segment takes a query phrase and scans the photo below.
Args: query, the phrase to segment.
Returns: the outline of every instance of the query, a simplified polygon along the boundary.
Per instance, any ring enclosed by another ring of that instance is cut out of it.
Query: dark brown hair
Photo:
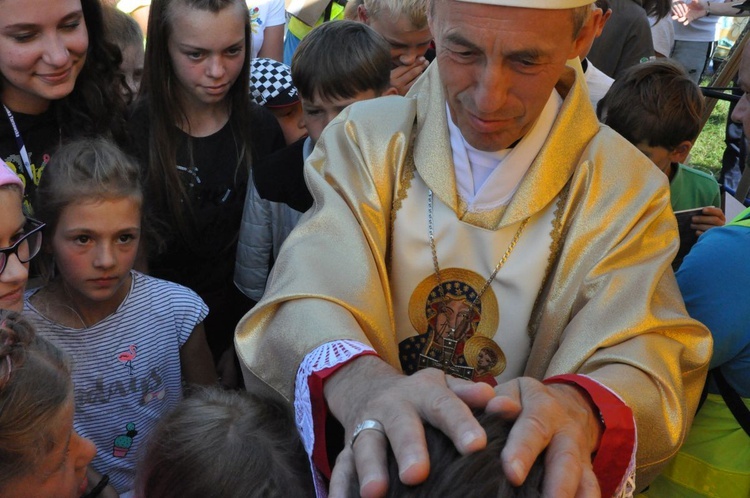
[[[282,401],[268,396],[245,392],[224,391],[217,388],[200,389],[184,400],[168,415],[163,418],[151,435],[137,470],[136,481],[137,495],[143,498],[201,498],[209,496],[219,496],[223,498],[253,498],[290,496],[303,498],[314,496],[312,479],[308,459],[297,433],[290,408]]]
[[[88,46],[86,60],[76,81],[73,91],[67,96],[55,102],[63,138],[72,138],[86,136],[108,135],[121,144],[126,144],[128,139],[125,128],[126,101],[120,91],[120,84],[124,83],[124,77],[119,69],[122,59],[121,51],[105,34],[102,6],[99,0],[81,0],[82,11],[88,35]]]
[[[296,50],[291,63],[292,79],[302,97],[309,100],[315,98],[338,99],[352,98],[362,92],[373,90],[379,95],[388,89],[390,82],[391,56],[389,43],[371,28],[363,23],[345,20],[325,23],[315,28],[301,41]]]
[[[172,34],[172,24],[173,10],[176,5],[184,5],[190,8],[216,13],[226,8],[242,6],[244,14],[245,53],[243,65],[239,75],[227,94],[226,98],[230,114],[229,122],[233,131],[238,137],[240,145],[234,184],[241,185],[248,179],[251,163],[251,135],[249,86],[250,82],[250,67],[249,63],[251,37],[249,16],[245,2],[241,0],[153,0],[150,6],[143,76],[137,105],[147,106],[150,125],[148,152],[148,168],[146,178],[148,192],[164,204],[174,218],[181,233],[190,233],[187,228],[190,217],[190,202],[185,202],[189,197],[176,168],[178,137],[176,124],[187,121],[187,116],[181,107],[177,92],[177,81],[168,48],[169,39]]]
[[[388,454],[389,475],[391,476],[387,498],[430,498],[439,496],[452,497],[495,498],[540,498],[544,473],[544,454],[540,455],[533,464],[525,481],[520,487],[515,487],[510,484],[502,470],[501,452],[505,446],[512,423],[504,420],[494,414],[479,414],[477,419],[485,430],[487,435],[487,445],[484,449],[462,456],[448,437],[437,429],[429,425],[425,425],[425,433],[430,459],[430,472],[426,482],[416,486],[407,486],[400,482],[396,459],[390,447]],[[350,496],[359,496],[359,483],[355,480],[351,483]]]
[[[600,119],[635,145],[644,143],[651,147],[663,147],[671,151],[684,141],[694,141],[700,133],[704,102],[700,89],[688,76],[679,64],[668,59],[658,59],[633,66],[617,79],[600,102],[597,111]]]
[[[642,6],[648,15],[657,18],[658,21],[671,13],[672,1],[670,0],[634,0]]]

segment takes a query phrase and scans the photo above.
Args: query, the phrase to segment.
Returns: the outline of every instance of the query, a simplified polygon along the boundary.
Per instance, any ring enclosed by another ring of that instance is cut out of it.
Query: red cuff
[[[584,390],[598,410],[604,427],[599,446],[593,461],[593,469],[598,480],[602,497],[612,497],[628,471],[635,444],[635,424],[632,411],[625,403],[610,390],[589,377],[575,374],[567,374],[551,377],[543,383],[558,383],[573,384]]]
[[[308,378],[308,384],[310,391],[310,396],[314,435],[314,445],[312,455],[313,462],[316,466],[328,480],[331,476],[331,469],[327,452],[326,437],[325,430],[328,413],[328,407],[324,397],[324,393],[323,389],[325,380],[332,375],[339,369],[358,357],[366,355],[378,355],[373,351],[365,351],[356,355],[345,361],[328,368],[313,372]]]

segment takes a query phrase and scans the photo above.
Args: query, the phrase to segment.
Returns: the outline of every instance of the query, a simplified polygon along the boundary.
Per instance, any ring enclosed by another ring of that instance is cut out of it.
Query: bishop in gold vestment
[[[695,411],[711,353],[709,331],[687,315],[670,266],[679,243],[666,179],[644,156],[613,131],[598,122],[590,106],[580,70],[568,67],[555,88],[563,100],[548,136],[508,204],[490,210],[472,211],[457,189],[448,128],[445,99],[435,63],[406,97],[387,97],[353,105],[329,125],[308,162],[304,174],[316,202],[286,242],[272,272],[265,296],[237,327],[237,350],[245,368],[291,401],[298,367],[305,356],[321,344],[346,339],[372,346],[384,360],[399,369],[403,365],[403,340],[423,334],[430,323],[426,316],[420,326],[408,300],[418,294],[420,281],[432,277],[433,261],[425,227],[426,191],[434,192],[437,256],[446,273],[465,283],[467,271],[480,276],[480,286],[523,220],[529,220],[516,248],[488,291],[494,294],[470,332],[503,348],[504,327],[523,328],[527,344],[513,347],[522,359],[507,354],[509,366],[515,360],[521,370],[500,375],[523,375],[541,379],[564,373],[585,374],[616,392],[633,410],[638,432],[637,475],[642,487],[678,449]],[[470,248],[495,235],[499,245],[485,261],[471,263],[439,250],[457,243]],[[492,370],[475,358],[463,363],[484,378]],[[467,338],[462,351],[487,352],[495,347],[471,344]],[[413,275],[403,275],[408,266],[422,268]],[[422,245],[404,241],[407,237],[422,238]],[[479,333],[489,322],[495,329]],[[421,219],[410,219],[421,208]]]

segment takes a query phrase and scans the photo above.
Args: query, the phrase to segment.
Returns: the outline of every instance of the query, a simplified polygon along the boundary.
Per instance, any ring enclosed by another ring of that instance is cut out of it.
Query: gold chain
[[[494,280],[498,272],[503,266],[514,249],[522,233],[528,222],[529,218],[527,216],[521,223],[513,238],[501,259],[497,264],[479,292],[469,305],[469,311],[473,312],[475,306],[485,292]],[[433,205],[433,193],[431,189],[428,192],[428,233],[436,279],[442,302],[442,311],[444,311],[446,297],[443,287],[434,238]]]

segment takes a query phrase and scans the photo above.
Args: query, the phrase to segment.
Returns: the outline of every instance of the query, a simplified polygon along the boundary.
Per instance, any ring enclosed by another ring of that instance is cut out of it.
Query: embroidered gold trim
[[[414,160],[414,145],[416,134],[416,121],[413,127],[408,149],[406,153],[404,164],[398,188],[392,202],[390,217],[390,230],[386,271],[390,274],[392,266],[392,253],[394,229],[397,213],[401,208],[405,199],[408,195],[408,190],[410,189],[416,167]]]
[[[464,199],[459,196],[459,210],[460,214],[459,218],[463,221],[477,227],[493,231],[497,230],[507,210],[508,205],[503,205],[491,210],[483,211],[478,211],[472,212],[468,211],[468,204]]]
[[[403,202],[408,195],[408,191],[411,186],[411,182],[414,177],[414,172],[416,168],[414,163],[413,154],[409,154],[411,156],[407,159],[403,169],[401,181],[392,205],[391,216],[391,223],[395,222],[397,211],[401,209]]]
[[[555,213],[550,234],[551,239],[550,246],[550,253],[548,259],[548,264],[532,310],[532,319],[529,321],[528,334],[532,344],[535,338],[540,318],[539,308],[545,288],[553,267],[557,261],[562,246],[561,241],[564,235],[564,227],[562,221],[562,217],[565,210],[570,189],[570,180],[561,191],[557,200]]]

